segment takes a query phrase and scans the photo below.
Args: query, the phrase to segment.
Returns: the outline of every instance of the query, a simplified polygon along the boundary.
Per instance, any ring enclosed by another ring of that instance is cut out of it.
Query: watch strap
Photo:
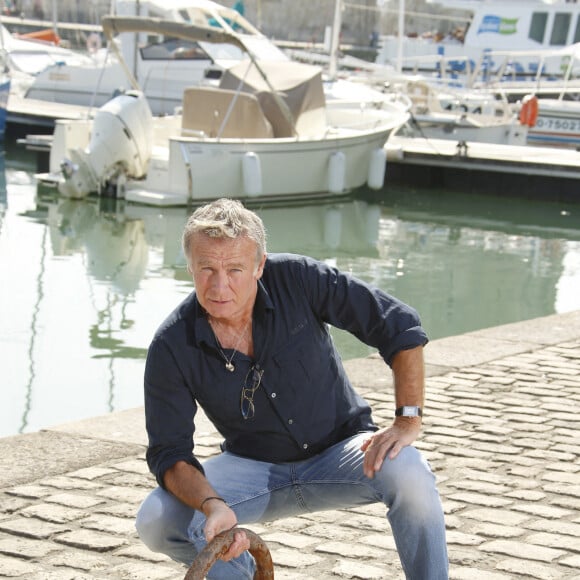
[[[421,407],[417,406],[400,406],[395,411],[395,416],[416,417],[422,417],[422,411]]]

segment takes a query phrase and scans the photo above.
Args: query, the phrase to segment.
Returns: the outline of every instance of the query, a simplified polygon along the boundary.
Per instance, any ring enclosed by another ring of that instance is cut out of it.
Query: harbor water
[[[181,230],[190,210],[183,208],[159,209],[105,200],[70,201],[60,198],[53,192],[38,192],[34,181],[35,157],[19,146],[8,144],[0,159],[0,363],[3,370],[0,394],[0,437],[142,405],[142,373],[148,344],[159,322],[193,289],[180,245]],[[580,308],[580,206],[507,198],[456,193],[390,187],[388,181],[382,192],[361,191],[348,198],[319,203],[255,206],[269,231],[268,250],[304,253],[326,261],[384,289],[417,308],[431,339]],[[374,351],[343,332],[332,332],[344,359],[369,355]]]

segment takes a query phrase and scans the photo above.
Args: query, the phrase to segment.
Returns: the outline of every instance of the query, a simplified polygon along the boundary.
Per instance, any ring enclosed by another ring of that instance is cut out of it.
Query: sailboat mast
[[[330,56],[329,69],[328,73],[331,80],[335,79],[337,75],[338,65],[338,58],[340,37],[342,10],[342,0],[335,0],[335,5],[331,39],[330,48]]]

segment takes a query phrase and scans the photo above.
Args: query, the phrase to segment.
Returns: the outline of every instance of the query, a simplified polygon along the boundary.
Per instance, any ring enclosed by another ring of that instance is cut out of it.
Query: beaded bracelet
[[[199,507],[200,512],[203,508],[204,504],[208,501],[213,500],[217,500],[227,503],[226,500],[221,497],[217,496],[209,496],[202,501]]]

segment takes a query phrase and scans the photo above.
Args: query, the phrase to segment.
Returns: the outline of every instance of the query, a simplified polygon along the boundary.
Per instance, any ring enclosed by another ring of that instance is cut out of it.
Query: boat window
[[[140,49],[142,60],[173,60],[177,59],[184,60],[211,60],[207,54],[198,43],[192,41],[188,41],[180,39],[169,38],[161,42],[156,42],[148,45]]]
[[[533,12],[531,22],[529,33],[528,35],[530,39],[534,40],[543,45],[548,15],[546,12]]]
[[[550,39],[550,45],[555,46],[565,46],[567,43],[568,33],[571,21],[571,13],[555,13],[554,23]]]
[[[576,26],[572,43],[579,43],[580,41],[580,15],[577,20]]]

